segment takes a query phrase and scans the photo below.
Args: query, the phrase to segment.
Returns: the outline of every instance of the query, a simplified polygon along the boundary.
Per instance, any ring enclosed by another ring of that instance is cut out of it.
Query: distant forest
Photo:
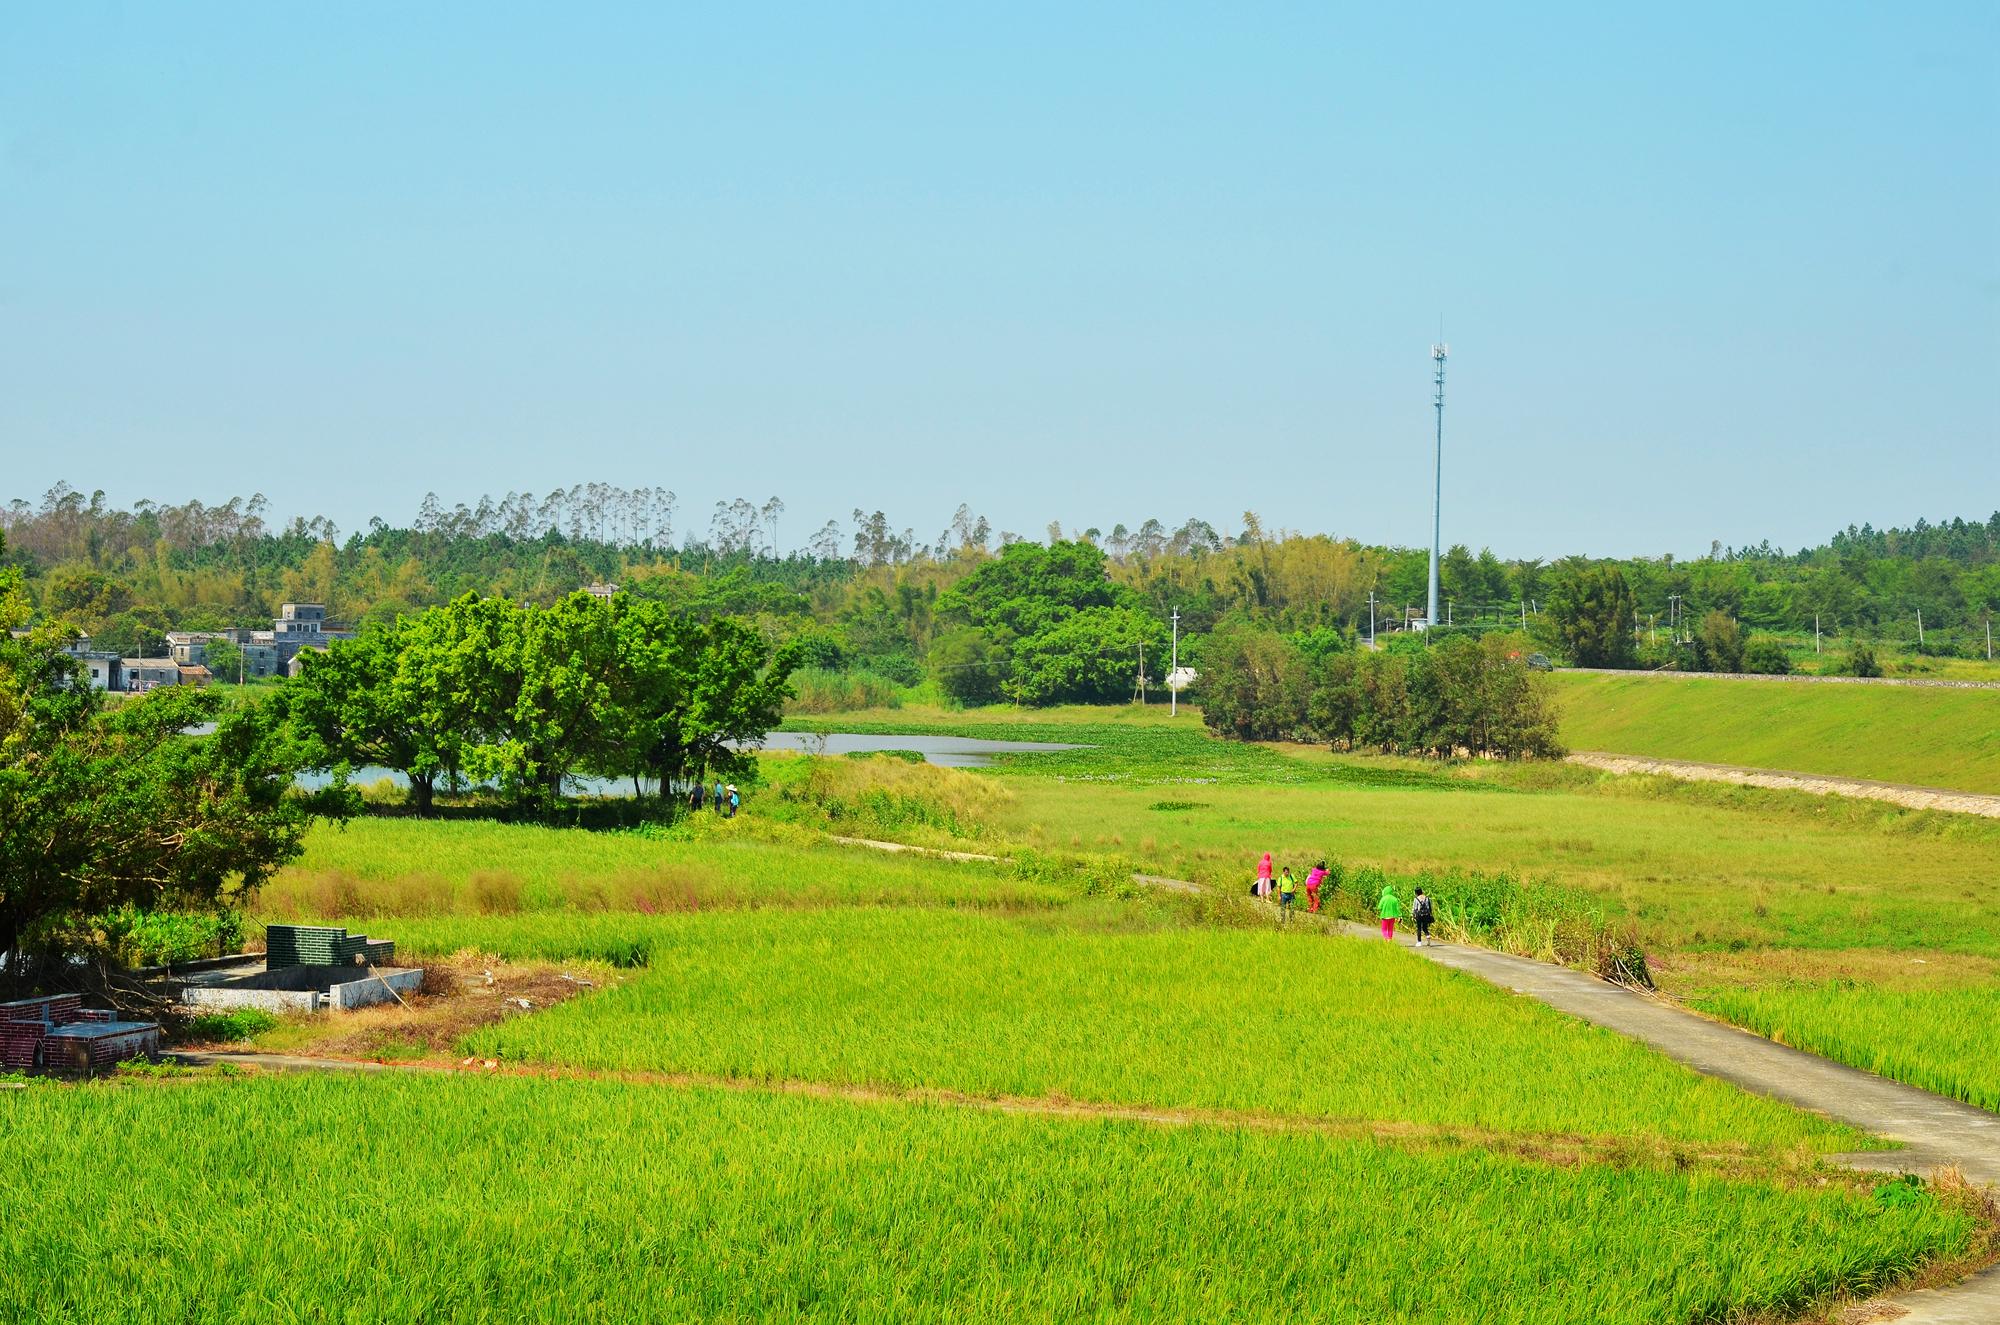
[[[805,535],[784,525],[781,500],[717,502],[702,528],[685,529],[673,492],[595,483],[448,506],[430,495],[406,525],[373,519],[365,530],[343,531],[319,516],[274,522],[263,496],[119,508],[65,485],[0,509],[5,561],[21,566],[39,619],[68,622],[118,652],[157,653],[165,631],[267,624],[281,601],[325,602],[332,620],[357,627],[473,593],[548,603],[590,583],[611,582],[704,619],[725,614],[752,620],[775,642],[809,637],[825,666],[861,667],[906,685],[922,678],[935,641],[961,623],[939,618],[939,598],[1022,537],[961,506],[935,538],[893,525],[882,512],[855,511],[848,527],[831,522]],[[1531,624],[1560,579],[1588,567],[1616,566],[1628,585],[1642,632],[1723,612],[1747,629],[1792,636],[1819,628],[1829,636],[1877,641],[1911,652],[1982,654],[1986,626],[2000,602],[2000,511],[1983,521],[1918,522],[1909,529],[1849,528],[1808,549],[1715,545],[1704,558],[1512,560],[1454,545],[1442,562],[1448,624],[1474,630]],[[1425,598],[1427,551],[1269,528],[1247,512],[1233,536],[1200,519],[1068,530],[1050,524],[1034,541],[1087,546],[1122,603],[1162,618],[1178,608],[1184,637],[1235,623],[1292,632],[1333,628],[1355,636],[1375,627],[1394,630]]]

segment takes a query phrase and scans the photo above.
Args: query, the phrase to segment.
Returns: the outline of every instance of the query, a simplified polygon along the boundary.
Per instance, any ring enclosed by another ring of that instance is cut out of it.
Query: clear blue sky
[[[277,511],[406,520],[431,488],[448,501],[590,480],[673,487],[689,529],[721,498],[782,496],[786,544],[862,504],[933,537],[962,500],[1010,530],[1237,517],[1415,545],[1428,540],[1430,347],[1442,316],[1452,349],[1445,538],[1510,554],[1705,552],[1710,540],[1812,542],[1849,523],[1991,513],[2000,490],[2000,5],[1174,6],[163,5],[17,4],[0,13],[0,498],[35,497],[58,478],[122,502],[265,491]]]

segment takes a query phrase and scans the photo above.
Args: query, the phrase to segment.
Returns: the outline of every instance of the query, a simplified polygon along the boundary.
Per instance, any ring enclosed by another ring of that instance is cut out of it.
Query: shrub
[[[198,1042],[231,1043],[250,1039],[277,1026],[278,1018],[263,1009],[246,1008],[227,1012],[213,1012],[198,1014],[187,1021],[183,1029],[184,1038]]]
[[[1775,675],[1786,675],[1792,671],[1789,655],[1781,642],[1774,637],[1766,635],[1753,636],[1743,650],[1742,667],[1745,672],[1756,674]]]

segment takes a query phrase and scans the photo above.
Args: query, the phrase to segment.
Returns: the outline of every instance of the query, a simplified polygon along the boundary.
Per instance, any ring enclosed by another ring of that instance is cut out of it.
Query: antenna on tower
[[[1428,604],[1425,625],[1427,629],[1435,624],[1439,599],[1439,568],[1441,549],[1441,480],[1442,458],[1442,418],[1445,400],[1445,372],[1449,346],[1441,341],[1430,347],[1435,366],[1434,384],[1435,388],[1436,433],[1434,479],[1433,542],[1429,564]]]

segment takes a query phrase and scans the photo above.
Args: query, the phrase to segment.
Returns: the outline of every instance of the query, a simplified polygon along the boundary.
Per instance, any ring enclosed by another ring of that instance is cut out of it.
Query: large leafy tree
[[[1634,656],[1635,600],[1623,574],[1616,565],[1567,565],[1558,577],[1546,605],[1545,616],[1556,643],[1572,664],[1581,667],[1620,667],[1628,665]]]
[[[355,639],[335,642],[328,651],[305,654],[300,677],[289,687],[295,721],[316,741],[314,764],[321,767],[379,766],[405,774],[419,816],[432,815],[436,782],[462,769],[466,741],[474,723],[473,698],[454,669],[450,612],[434,612],[372,626]]]
[[[47,627],[14,636],[27,614],[17,571],[0,570],[0,956],[59,946],[69,923],[123,905],[211,906],[253,889],[300,850],[301,838],[313,812],[345,813],[349,804],[337,791],[310,801],[288,793],[304,756],[292,739],[282,702],[226,714],[219,693],[182,687],[159,689],[108,712],[66,649],[66,631]]]
[[[621,595],[612,605],[617,641],[617,667],[610,720],[617,737],[606,745],[605,773],[652,777],[665,795],[671,784],[701,778],[711,771],[740,777],[750,766],[742,747],[756,741],[780,722],[798,657],[795,649],[774,652],[761,636],[741,623],[724,617],[704,623],[690,621],[655,604],[629,601]]]
[[[1131,699],[1143,656],[1146,675],[1157,685],[1167,659],[1168,631],[1157,619],[1127,608],[1094,607],[1067,616],[1015,644],[1003,692],[1015,702],[1037,706],[1061,702],[1104,703]]]

